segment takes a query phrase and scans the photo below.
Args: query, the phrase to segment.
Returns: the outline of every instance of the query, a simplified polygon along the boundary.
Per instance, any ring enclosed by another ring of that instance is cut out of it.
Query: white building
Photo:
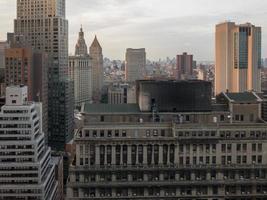
[[[126,81],[130,82],[134,82],[134,81],[143,79],[144,77],[146,62],[146,53],[144,48],[138,49],[134,49],[128,48],[126,52]]]
[[[17,87],[13,86],[6,89],[6,104],[1,108],[0,115],[0,199],[3,200],[57,200],[58,183],[55,179],[55,165],[51,163],[51,159],[50,148],[45,145],[44,133],[42,131],[42,105],[39,103],[35,103],[27,102],[27,87],[23,86]]]

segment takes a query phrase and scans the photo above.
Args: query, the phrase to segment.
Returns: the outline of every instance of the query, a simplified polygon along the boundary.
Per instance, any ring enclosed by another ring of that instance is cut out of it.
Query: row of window
[[[212,186],[210,192],[208,186],[199,186],[195,187],[189,186],[183,186],[178,188],[176,187],[156,187],[144,188],[140,187],[130,188],[118,188],[114,189],[110,188],[98,188],[100,189],[93,188],[83,189],[82,193],[80,194],[78,189],[76,188],[73,189],[73,197],[96,197],[96,195],[103,197],[108,197],[115,196],[119,197],[124,196],[145,196],[145,190],[148,196],[172,196],[174,197],[178,195],[184,196],[188,195],[192,196],[193,195],[218,195],[220,191],[224,191],[225,195],[237,194],[246,195],[255,193],[262,194],[267,194],[267,185],[258,185],[255,192],[253,192],[253,186],[249,185],[247,186],[226,186],[224,190],[218,186]]]

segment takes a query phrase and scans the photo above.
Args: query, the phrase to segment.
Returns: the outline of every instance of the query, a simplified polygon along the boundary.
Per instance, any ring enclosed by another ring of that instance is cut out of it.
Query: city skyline
[[[77,37],[77,33],[82,23],[86,36],[87,45],[91,43],[96,33],[103,48],[104,56],[114,59],[124,59],[124,53],[127,48],[147,48],[148,59],[156,60],[167,56],[174,57],[178,53],[186,51],[194,55],[197,60],[208,60],[213,61],[215,54],[215,40],[214,36],[215,30],[215,25],[223,21],[228,20],[234,21],[238,23],[243,23],[250,22],[263,28],[263,39],[265,35],[265,28],[267,24],[265,20],[266,12],[264,9],[267,5],[267,2],[247,0],[243,1],[239,0],[232,2],[228,0],[221,2],[209,0],[203,0],[195,2],[191,0],[185,2],[181,1],[168,0],[163,3],[158,0],[149,0],[144,2],[140,0],[135,1],[125,0],[111,0],[113,1],[101,0],[97,2],[81,0],[75,1],[67,0],[67,16],[69,20],[69,53],[74,55],[74,48]],[[7,32],[13,31],[13,20],[15,17],[16,0],[2,0],[0,3],[1,30],[0,35],[0,40],[4,40]],[[267,51],[267,41],[263,40],[263,49],[262,56],[266,55]]]

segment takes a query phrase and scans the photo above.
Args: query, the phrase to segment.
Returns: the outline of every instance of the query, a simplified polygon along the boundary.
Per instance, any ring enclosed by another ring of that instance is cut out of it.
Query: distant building
[[[104,78],[103,59],[102,48],[96,36],[95,36],[94,40],[90,47],[90,55],[92,59],[92,82],[93,94],[93,98],[94,102],[99,102],[101,99],[101,93],[103,85]]]
[[[139,80],[144,79],[146,63],[146,52],[144,48],[138,49],[134,49],[128,48],[126,51],[126,67],[125,65],[126,70],[125,74],[125,78],[127,82],[134,82],[137,80]]]
[[[242,92],[252,90],[259,92],[261,91],[261,78],[260,74],[261,68],[261,44],[262,40],[261,31],[261,27],[257,27],[249,23],[237,25],[233,22],[227,22],[216,25],[216,54],[215,77],[215,94],[228,91],[231,92]]]
[[[108,103],[111,104],[129,104],[136,103],[136,88],[135,84],[121,83],[115,83],[111,85],[110,85],[108,89]]]
[[[182,80],[191,79],[193,75],[193,67],[194,63],[193,59],[193,55],[189,55],[186,53],[181,54],[183,55],[177,55],[176,63],[177,65],[177,78],[178,80]]]
[[[75,48],[75,56],[69,56],[69,67],[71,79],[74,83],[74,92],[75,106],[81,106],[82,103],[88,103],[92,101],[92,78],[93,80],[92,71],[92,60],[88,53],[87,48],[84,37],[84,33],[82,29],[83,28],[80,29],[79,38]]]
[[[55,177],[55,165],[51,160],[51,156],[50,147],[46,146],[44,133],[42,127],[42,107],[41,103],[32,103],[27,101],[27,87],[25,86],[18,87],[14,86],[10,87],[7,87],[6,96],[6,104],[1,108],[0,115],[1,120],[0,124],[0,183],[1,187],[0,192],[0,199],[4,199],[8,200],[15,199],[28,199],[51,200],[56,200],[60,199],[58,192],[58,183]]]
[[[36,50],[32,50],[31,48],[9,48],[5,50],[5,86],[20,85],[26,85],[28,88],[28,101],[42,102],[43,110],[43,129],[46,135],[48,131],[48,70],[48,58],[47,54],[41,52]],[[46,137],[47,140],[47,134]]]

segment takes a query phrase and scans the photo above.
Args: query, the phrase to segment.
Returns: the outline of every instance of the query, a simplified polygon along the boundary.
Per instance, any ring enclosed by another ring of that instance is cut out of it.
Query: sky
[[[215,25],[221,22],[228,21],[233,21],[237,23],[244,23],[249,22],[262,27],[263,33],[262,39],[263,57],[267,57],[267,40],[265,40],[267,23],[267,0],[66,0],[67,4],[67,18],[69,21],[69,53],[73,54],[78,35],[79,29],[82,23],[85,34],[87,44],[90,45],[96,34],[102,46],[104,56],[113,59],[124,59],[126,48],[146,48],[147,58],[153,60],[157,60],[160,58],[172,57],[183,52],[192,53],[197,61],[214,61],[214,52]],[[8,31],[13,31],[13,21],[16,16],[16,0],[0,0],[0,40],[4,40]]]

